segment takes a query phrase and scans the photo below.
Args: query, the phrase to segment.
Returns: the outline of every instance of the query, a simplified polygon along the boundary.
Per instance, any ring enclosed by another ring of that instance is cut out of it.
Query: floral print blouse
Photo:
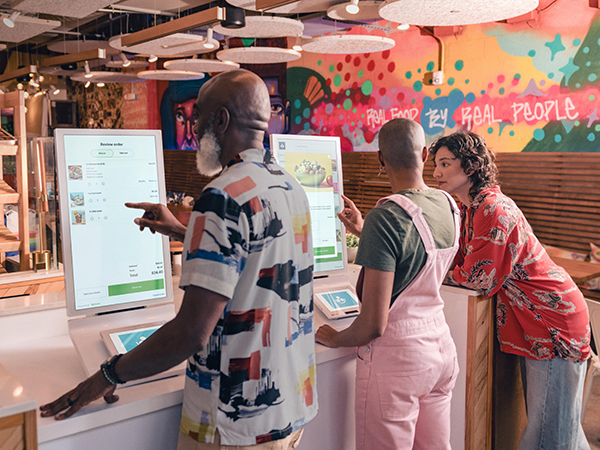
[[[460,204],[462,213],[460,248],[455,260],[456,264],[453,274],[456,281],[466,287],[479,290],[486,296],[497,295],[496,318],[497,335],[502,351],[538,360],[547,360],[559,357],[571,362],[584,361],[590,357],[590,331],[587,307],[583,296],[573,281],[563,268],[554,264],[536,237],[521,211],[512,200],[501,192],[497,186],[480,192],[470,207]]]

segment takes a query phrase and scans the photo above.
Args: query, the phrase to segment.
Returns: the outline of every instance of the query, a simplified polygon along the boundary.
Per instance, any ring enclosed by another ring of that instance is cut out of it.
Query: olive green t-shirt
[[[424,245],[416,228],[410,216],[399,205],[391,200],[374,208],[367,214],[361,234],[357,255],[355,263],[368,268],[395,273],[391,304],[419,273],[426,263],[427,256]],[[424,217],[432,233],[437,248],[446,248],[451,247],[454,241],[454,220],[450,204],[444,193],[436,189],[418,190],[412,190],[399,191],[422,209]]]

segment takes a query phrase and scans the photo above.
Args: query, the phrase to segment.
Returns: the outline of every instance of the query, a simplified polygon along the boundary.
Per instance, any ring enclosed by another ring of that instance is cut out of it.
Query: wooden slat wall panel
[[[206,177],[199,174],[196,169],[196,152],[188,150],[164,150],[165,175],[166,187],[167,192],[185,193],[186,195],[194,197],[194,199],[198,198],[202,190],[212,178]]]
[[[512,198],[522,210],[541,242],[585,253],[590,251],[589,243],[600,241],[600,226],[598,225],[600,217],[600,154],[591,153],[503,153],[497,155],[497,163],[500,173],[501,184],[503,191]]]
[[[589,242],[600,242],[600,153],[498,153],[496,162],[500,172],[499,178],[503,192],[512,198],[522,210],[540,241],[544,243],[576,251],[588,253],[590,249]],[[385,172],[378,179],[379,163],[376,152],[347,152],[342,154],[344,186],[345,193],[353,200],[364,215],[373,207],[378,199],[391,193],[387,176]],[[424,177],[427,184],[433,187],[438,186],[433,177],[433,162],[428,161],[425,168]]]

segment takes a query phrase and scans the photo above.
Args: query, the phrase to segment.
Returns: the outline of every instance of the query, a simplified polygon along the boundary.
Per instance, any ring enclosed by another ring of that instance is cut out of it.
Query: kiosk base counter
[[[131,329],[136,329],[146,328],[148,324],[164,323],[172,319],[175,315],[174,305],[171,303],[163,305],[130,311],[122,311],[114,314],[73,319],[68,320],[69,335],[80,357],[87,375],[89,376],[99,370],[101,364],[110,356],[114,354],[100,337],[126,328]],[[131,381],[124,385],[118,385],[118,387],[129,386],[167,377],[175,376],[185,373],[185,361],[177,366],[164,372],[145,379]]]

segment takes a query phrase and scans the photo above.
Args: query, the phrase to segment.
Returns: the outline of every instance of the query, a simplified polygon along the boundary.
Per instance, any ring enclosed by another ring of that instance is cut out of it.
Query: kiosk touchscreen
[[[124,353],[146,338],[161,325],[174,317],[169,241],[167,237],[141,230],[132,221],[144,212],[125,207],[126,202],[166,203],[161,133],[157,130],[55,129],[55,139],[64,271],[68,317],[78,317],[69,320],[70,335],[88,373],[93,373],[110,354]]]
[[[271,150],[280,165],[296,178],[307,194],[310,207],[314,257],[314,277],[315,305],[329,318],[340,318],[359,314],[359,303],[349,280],[347,267],[345,229],[337,215],[343,207],[341,196],[343,192],[340,137],[305,135],[284,135],[272,134],[271,139]]]

